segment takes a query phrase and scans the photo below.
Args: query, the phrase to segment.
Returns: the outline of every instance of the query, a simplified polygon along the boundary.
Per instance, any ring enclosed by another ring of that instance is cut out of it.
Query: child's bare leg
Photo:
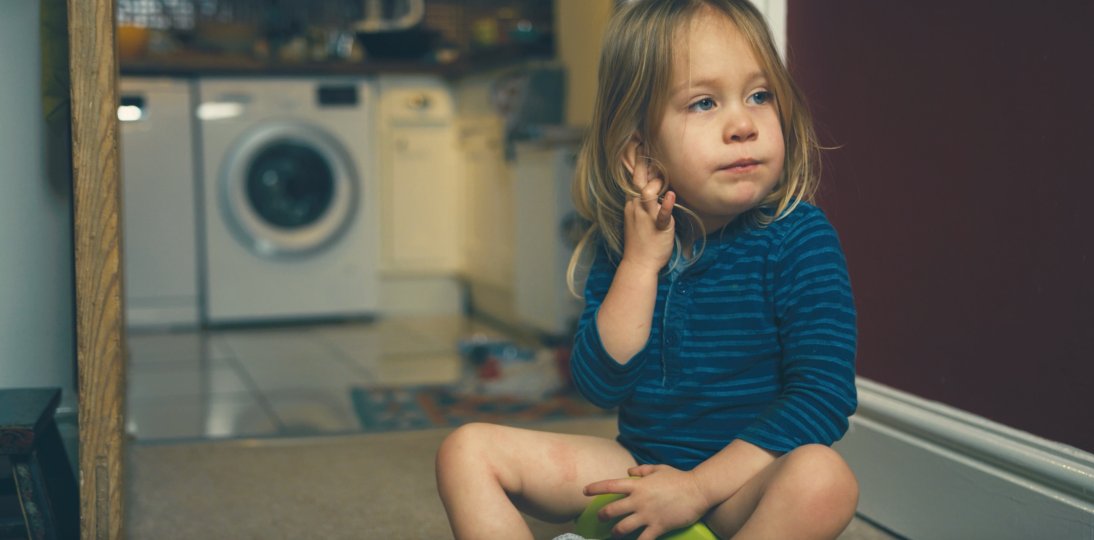
[[[450,524],[457,539],[532,538],[520,511],[554,522],[571,519],[581,512],[591,499],[583,495],[582,488],[593,481],[626,477],[628,468],[636,465],[631,455],[612,439],[535,431],[496,425],[475,423],[460,427],[446,438],[438,452],[436,465],[438,489],[447,512]]]
[[[806,445],[785,454],[753,477],[731,498],[708,514],[706,522],[720,537],[741,540],[754,538],[834,539],[844,530],[853,517],[858,502],[858,485],[853,473],[837,452],[823,445]]]

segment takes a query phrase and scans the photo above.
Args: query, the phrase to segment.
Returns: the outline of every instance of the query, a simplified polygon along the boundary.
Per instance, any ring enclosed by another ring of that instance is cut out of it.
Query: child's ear
[[[642,147],[642,139],[635,133],[628,141],[624,150],[622,158],[623,163],[629,173],[633,176],[635,168],[641,153]]]

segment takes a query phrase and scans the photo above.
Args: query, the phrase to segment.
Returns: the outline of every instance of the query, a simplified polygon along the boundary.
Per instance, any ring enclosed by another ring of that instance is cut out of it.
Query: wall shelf
[[[261,76],[369,75],[378,74],[430,74],[453,78],[488,70],[518,65],[526,61],[550,59],[542,55],[528,54],[519,48],[484,51],[467,55],[453,62],[445,64],[420,60],[368,59],[359,62],[339,61],[311,61],[291,62],[257,59],[250,56],[193,52],[181,52],[172,54],[120,60],[120,74],[127,76],[204,76],[208,75]]]

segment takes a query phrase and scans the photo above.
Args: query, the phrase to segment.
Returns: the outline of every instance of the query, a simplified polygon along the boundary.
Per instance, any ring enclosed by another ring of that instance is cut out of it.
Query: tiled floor
[[[456,348],[459,341],[477,334],[503,338],[504,334],[493,327],[458,316],[388,318],[370,322],[352,322],[305,326],[284,326],[195,331],[129,331],[128,410],[127,431],[139,441],[153,441],[210,438],[297,436],[303,435],[359,432],[349,393],[351,387],[373,385],[405,385],[454,382],[461,376],[461,363]]]

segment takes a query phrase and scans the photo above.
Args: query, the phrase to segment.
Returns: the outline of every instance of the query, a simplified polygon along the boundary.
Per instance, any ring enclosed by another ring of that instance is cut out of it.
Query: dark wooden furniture
[[[33,539],[74,539],[79,537],[79,510],[78,487],[53,415],[62,394],[58,388],[43,389],[0,389],[0,455],[9,463],[12,477],[8,482],[9,488],[13,485],[21,512],[17,515],[0,515],[0,537],[21,537]]]

